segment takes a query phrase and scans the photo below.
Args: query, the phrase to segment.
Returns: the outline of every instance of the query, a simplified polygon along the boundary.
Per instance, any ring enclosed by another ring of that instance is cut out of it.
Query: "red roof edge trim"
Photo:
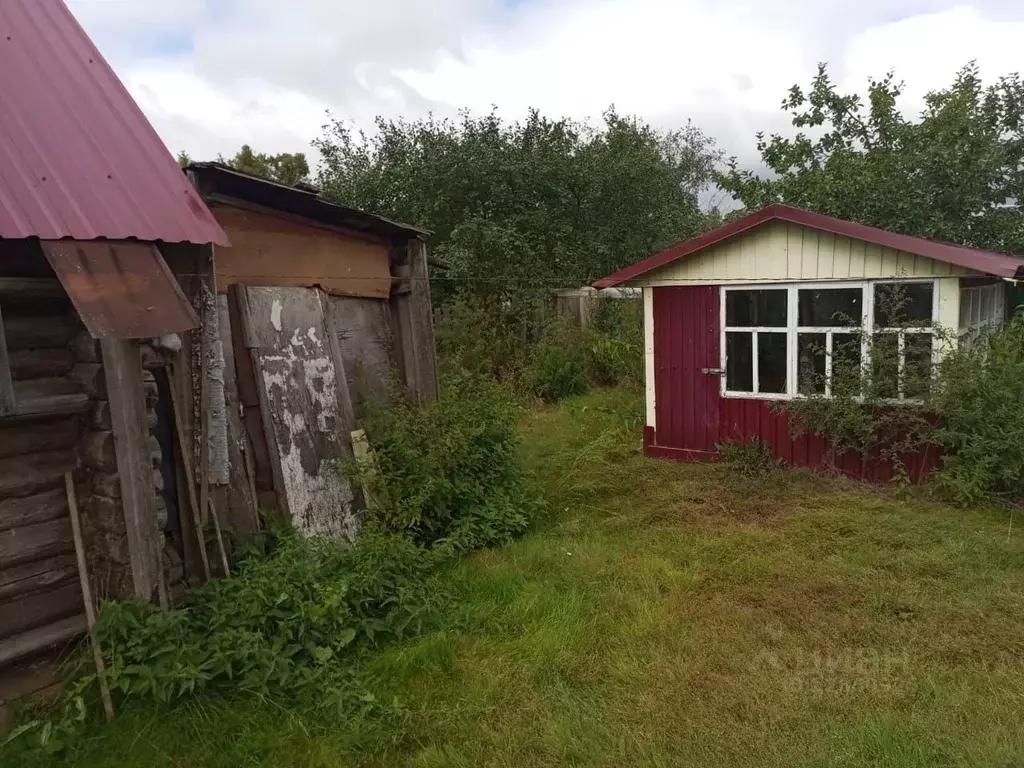
[[[1024,258],[910,236],[824,215],[782,204],[772,204],[695,238],[675,244],[650,257],[600,279],[593,284],[597,288],[612,287],[634,279],[639,276],[734,237],[772,220],[779,220],[909,253],[1000,277],[1014,278],[1024,267]]]

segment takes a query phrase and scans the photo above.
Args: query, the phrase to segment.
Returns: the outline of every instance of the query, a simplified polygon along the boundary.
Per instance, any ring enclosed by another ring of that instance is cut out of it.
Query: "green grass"
[[[112,726],[91,729],[75,757],[83,766],[418,766],[1021,766],[1024,762],[1024,541],[1004,511],[954,509],[924,497],[791,471],[764,478],[738,478],[724,465],[674,464],[639,455],[640,404],[634,393],[608,390],[533,413],[526,423],[524,453],[555,509],[550,521],[518,543],[467,558],[445,575],[459,606],[434,632],[371,659],[366,673],[382,680],[377,699],[388,704],[383,713],[350,720],[261,700],[201,700],[170,710],[132,708]]]

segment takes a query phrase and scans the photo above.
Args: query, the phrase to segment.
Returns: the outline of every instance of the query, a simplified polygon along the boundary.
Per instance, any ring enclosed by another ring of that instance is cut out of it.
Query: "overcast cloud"
[[[201,159],[232,153],[245,141],[262,151],[307,151],[330,113],[369,128],[375,115],[415,117],[430,111],[447,115],[462,107],[485,111],[495,104],[503,115],[519,117],[532,105],[549,114],[595,119],[610,104],[667,128],[692,119],[730,153],[752,163],[756,158],[753,134],[758,130],[787,130],[779,103],[792,83],[808,83],[818,61],[829,61],[835,78],[846,88],[862,90],[869,76],[881,76],[892,67],[909,86],[903,109],[916,113],[926,91],[949,84],[956,69],[975,58],[989,80],[1022,68],[1020,41],[1024,39],[1024,3],[1007,0],[976,0],[958,3],[945,0],[789,0],[785,4],[754,0],[226,0],[68,0],[71,7],[145,111],[170,149]]]

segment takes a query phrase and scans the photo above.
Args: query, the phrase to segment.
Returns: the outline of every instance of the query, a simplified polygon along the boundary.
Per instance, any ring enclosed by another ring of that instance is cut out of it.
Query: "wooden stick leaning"
[[[185,439],[181,418],[180,403],[172,376],[169,386],[174,423],[174,427],[176,435],[189,498],[189,503],[195,528],[205,580],[210,580],[210,567],[200,512],[195,495],[195,483]]]
[[[225,577],[230,577],[230,570],[227,555],[216,506],[210,501],[210,512],[212,517],[222,565]]]
[[[115,714],[111,695],[107,681],[105,666],[95,628],[96,619],[88,573],[76,496],[72,474],[68,472],[64,475],[66,492],[70,515],[78,570],[89,635],[104,710],[107,721],[112,721]]]

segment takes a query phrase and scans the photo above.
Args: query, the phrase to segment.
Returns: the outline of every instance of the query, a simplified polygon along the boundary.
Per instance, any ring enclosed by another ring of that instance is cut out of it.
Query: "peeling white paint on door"
[[[325,320],[316,290],[303,288],[250,288],[248,292],[255,333],[259,340],[260,371],[276,442],[271,451],[276,451],[280,466],[279,493],[297,530],[310,535],[324,536],[339,541],[352,539],[359,530],[358,516],[353,510],[353,489],[340,470],[339,461],[351,456],[351,446],[345,441],[351,429],[344,421],[339,403],[338,382],[330,347],[326,343]],[[260,316],[271,322],[260,327]]]
[[[275,299],[272,305],[270,319],[271,323],[275,329],[279,332],[282,330],[281,318],[283,306],[280,300]]]

